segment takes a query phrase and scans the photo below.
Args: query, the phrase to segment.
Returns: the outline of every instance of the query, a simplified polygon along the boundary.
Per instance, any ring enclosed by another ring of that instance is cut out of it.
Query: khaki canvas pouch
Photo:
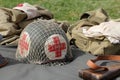
[[[73,42],[71,44],[75,45],[80,49],[83,51],[90,53],[94,55],[98,55],[111,54],[119,54],[120,49],[120,45],[118,44],[114,44],[110,43],[108,39],[107,38],[103,36],[94,38],[89,38],[84,35],[82,31],[82,28],[74,27],[75,28],[72,27],[68,29],[67,36],[69,38],[70,42]]]
[[[118,44],[114,44],[110,43],[108,39],[107,38],[103,36],[90,38],[86,37],[83,33],[83,32],[82,28],[85,27],[89,28],[95,25],[97,25],[103,22],[109,21],[108,15],[107,14],[104,9],[97,9],[97,10],[86,12],[81,16],[79,21],[74,24],[70,27],[69,28],[67,32],[67,36],[70,41],[71,44],[75,45],[80,49],[83,51],[88,52],[94,55],[98,55],[111,54],[119,54],[120,49],[120,45]],[[117,20],[115,21],[120,21],[118,20]]]

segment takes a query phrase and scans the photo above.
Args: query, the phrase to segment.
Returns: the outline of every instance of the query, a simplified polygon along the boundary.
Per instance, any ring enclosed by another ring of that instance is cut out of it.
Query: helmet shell
[[[50,20],[39,20],[31,23],[27,26],[26,27],[22,32],[20,36],[19,42],[18,43],[18,47],[16,53],[16,58],[21,61],[29,63],[42,64],[56,64],[54,65],[61,64],[66,64],[66,62],[68,62],[72,57],[72,56],[68,40],[65,33],[62,29],[58,26],[60,25]]]

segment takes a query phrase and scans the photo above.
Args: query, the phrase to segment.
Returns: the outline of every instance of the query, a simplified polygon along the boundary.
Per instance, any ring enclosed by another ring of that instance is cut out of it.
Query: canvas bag
[[[94,11],[90,11],[85,13],[80,17],[80,21],[79,21],[75,24],[71,26],[68,30],[67,35],[70,41],[70,43],[75,45],[83,51],[88,52],[94,55],[98,55],[111,54],[118,54],[120,50],[120,45],[118,44],[111,44],[106,37],[103,36],[99,37],[89,38],[84,35],[82,31],[82,27],[87,26],[88,28],[92,26],[97,25],[103,22],[109,21],[108,15],[106,13],[103,9],[98,9]]]
[[[0,34],[2,37],[2,39],[0,41],[0,45],[14,46],[18,46],[17,45],[19,39],[19,35],[21,34],[21,32],[27,25],[35,20],[37,20],[37,18],[44,19],[48,19],[46,20],[53,19],[54,16],[53,15],[50,11],[46,9],[41,7],[41,6],[36,5],[32,5],[35,6],[38,10],[39,16],[32,19],[25,19],[27,18],[27,14],[24,12],[20,10],[7,8],[3,7],[0,7],[0,17],[1,15],[0,22]]]

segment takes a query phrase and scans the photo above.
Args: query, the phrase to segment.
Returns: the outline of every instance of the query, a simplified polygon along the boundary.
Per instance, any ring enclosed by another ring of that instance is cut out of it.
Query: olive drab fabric
[[[85,13],[81,16],[79,21],[75,24],[68,28],[67,35],[72,44],[76,45],[77,47],[86,52],[88,52],[94,55],[99,55],[114,54],[118,54],[120,51],[120,44],[114,44],[110,43],[106,37],[105,36],[95,37],[90,38],[85,36],[83,32],[83,28],[82,30],[83,27],[89,28],[95,25],[99,25],[100,23],[109,21],[110,19],[105,11],[106,10],[104,10],[100,8],[101,9],[93,10],[95,11],[90,11]],[[119,20],[120,19],[116,20],[119,21]]]
[[[0,39],[0,44],[3,45],[11,45],[16,46],[18,42],[19,36],[21,32],[26,26],[27,25],[32,22],[38,18],[43,19],[51,19],[53,18],[53,14],[49,11],[48,10],[43,8],[39,6],[35,6],[37,5],[34,6],[38,9],[39,15],[39,16],[35,18],[27,20],[27,14],[24,12],[20,10],[7,8],[1,7],[0,10],[0,33],[3,37],[1,41]]]

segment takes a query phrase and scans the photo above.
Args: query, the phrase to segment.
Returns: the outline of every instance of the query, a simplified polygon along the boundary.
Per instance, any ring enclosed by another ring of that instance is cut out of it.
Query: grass
[[[54,14],[54,18],[58,20],[66,20],[72,23],[78,20],[79,20],[80,15],[87,11],[94,10],[100,8],[104,8],[106,12],[107,12],[110,17],[115,19],[120,17],[120,0],[0,0],[0,6],[5,7],[11,8],[15,6],[20,3],[27,2],[31,4],[36,4],[43,7],[48,9],[49,10]]]

